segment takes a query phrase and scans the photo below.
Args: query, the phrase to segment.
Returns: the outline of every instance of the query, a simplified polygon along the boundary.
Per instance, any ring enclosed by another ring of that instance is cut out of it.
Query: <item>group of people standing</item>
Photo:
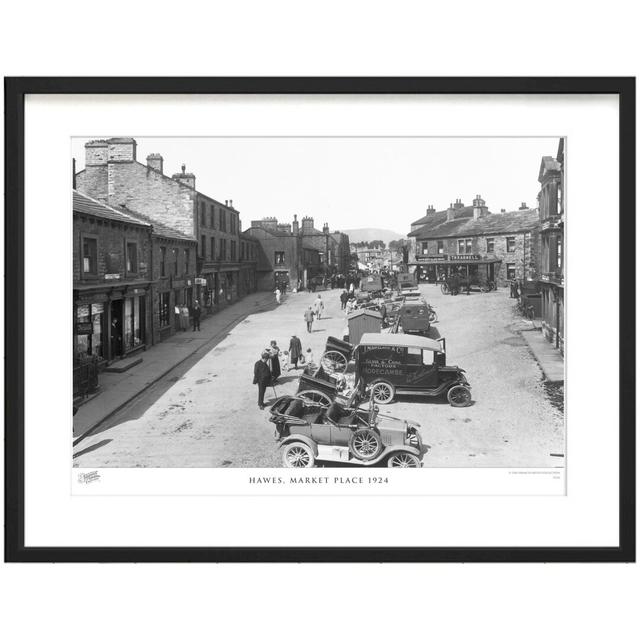
[[[320,320],[324,311],[324,302],[322,298],[320,293],[317,297],[304,313],[304,317],[306,324],[308,333],[312,332],[313,323],[314,319]]]
[[[261,410],[265,408],[265,403],[264,398],[266,389],[270,386],[274,387],[282,373],[281,356],[288,358],[287,370],[293,369],[297,370],[299,364],[304,365],[311,364],[313,360],[312,352],[310,348],[307,349],[307,356],[304,355],[301,341],[296,335],[292,335],[290,340],[289,350],[282,353],[275,340],[271,340],[269,346],[262,352],[261,357],[254,365],[254,373],[253,384],[258,385],[258,405]]]
[[[192,323],[193,331],[200,331],[200,322],[202,310],[199,300],[196,299],[193,304],[190,310],[186,304],[176,304],[174,311],[176,330],[188,331],[187,330]]]

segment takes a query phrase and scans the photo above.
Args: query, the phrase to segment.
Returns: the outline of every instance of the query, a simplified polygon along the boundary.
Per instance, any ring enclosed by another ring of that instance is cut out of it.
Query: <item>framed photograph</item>
[[[632,562],[635,553],[635,78],[6,78],[5,83],[6,248],[6,559],[10,561],[215,562]]]

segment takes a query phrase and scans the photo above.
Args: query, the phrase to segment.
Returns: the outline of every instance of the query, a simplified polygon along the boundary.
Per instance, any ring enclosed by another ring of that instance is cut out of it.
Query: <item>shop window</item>
[[[440,255],[444,254],[444,241],[442,240],[438,240],[437,243],[437,253]]]
[[[506,269],[507,279],[510,280],[514,279],[516,276],[516,272],[515,263],[507,263],[506,265]]]
[[[76,357],[81,358],[87,356],[97,356],[99,359],[103,357],[102,332],[104,313],[104,305],[101,303],[88,305],[81,305],[77,307],[76,328]]]
[[[143,326],[144,322],[141,316],[144,309],[144,300],[140,297],[135,297],[125,299],[124,312],[124,339],[127,351],[141,345],[143,340]]]
[[[170,305],[170,291],[165,293],[161,293],[159,297],[159,321],[162,328],[169,326],[171,320]]]
[[[506,251],[509,252],[515,252],[516,246],[516,238],[514,237],[506,237]]]
[[[138,269],[137,243],[129,242],[126,246],[126,269],[128,273],[137,273]]]
[[[190,250],[185,248],[184,253],[184,273],[185,275],[189,273],[190,267],[189,268],[190,262]]]
[[[166,274],[166,247],[160,247],[160,276],[165,278]]]
[[[280,251],[276,251],[274,257],[274,263],[277,265],[283,265],[285,262],[285,252]]]
[[[495,249],[495,239],[493,238],[487,238],[486,241],[486,252],[489,253],[494,253]]]
[[[83,274],[90,275],[97,275],[97,239],[95,238],[83,237],[83,252],[82,256],[83,262]]]

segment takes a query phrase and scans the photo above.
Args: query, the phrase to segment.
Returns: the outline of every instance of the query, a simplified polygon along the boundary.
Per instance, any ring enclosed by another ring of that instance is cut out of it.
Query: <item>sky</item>
[[[231,200],[240,214],[243,229],[248,229],[250,221],[273,215],[281,222],[290,222],[294,214],[313,217],[317,228],[327,221],[332,231],[368,227],[387,229],[407,235],[411,222],[423,216],[429,204],[442,211],[459,197],[468,206],[479,193],[492,212],[517,210],[522,202],[534,208],[539,187],[537,180],[542,155],[556,156],[559,138],[343,138],[321,137],[314,138],[252,137],[155,138],[131,136],[137,140],[137,160],[144,164],[149,153],[160,153],[164,159],[164,173],[168,175],[179,172],[182,164],[196,176],[196,189],[219,201]],[[85,167],[84,143],[91,138],[72,138],[72,152],[78,171]]]

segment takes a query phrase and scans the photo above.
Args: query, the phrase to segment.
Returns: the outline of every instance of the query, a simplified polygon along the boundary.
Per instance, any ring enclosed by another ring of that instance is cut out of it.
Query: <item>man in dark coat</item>
[[[200,331],[201,306],[198,300],[195,300],[192,311],[193,323],[193,331]]]
[[[267,352],[263,352],[260,360],[257,361],[254,366],[254,375],[253,384],[258,384],[258,405],[261,410],[265,408],[264,399],[265,390],[271,383],[271,373],[268,364],[269,355]]]
[[[290,362],[293,367],[297,370],[298,366],[298,361],[302,353],[302,347],[300,339],[296,336],[292,335],[290,342],[289,349]]]

